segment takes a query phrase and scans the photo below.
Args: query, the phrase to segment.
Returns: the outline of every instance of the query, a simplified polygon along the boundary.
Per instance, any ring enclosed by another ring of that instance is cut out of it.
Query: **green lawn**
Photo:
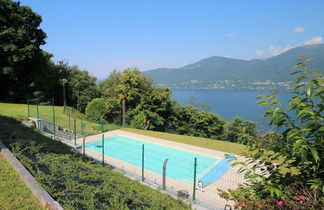
[[[6,210],[7,209],[45,209],[40,204],[37,199],[33,196],[30,190],[24,183],[16,172],[6,160],[0,152],[0,209]]]
[[[69,128],[69,123],[72,131],[74,126],[73,124],[74,118],[77,118],[76,123],[76,128],[78,133],[81,133],[81,119],[83,119],[82,121],[85,125],[84,130],[86,134],[96,134],[100,132],[100,125],[96,123],[90,122],[86,120],[84,115],[72,109],[70,120],[70,124],[68,114],[63,114],[63,106],[55,106],[54,110],[55,116],[55,121],[60,127],[65,128]],[[13,117],[20,120],[28,118],[28,108],[27,104],[0,103],[0,114],[6,116]],[[52,122],[53,122],[53,106],[40,105],[39,108],[39,118]],[[29,111],[31,117],[37,117],[37,109],[35,105],[31,105]],[[114,124],[107,124],[104,126],[104,130],[115,130],[121,127]]]
[[[246,146],[244,145],[230,142],[203,138],[188,136],[173,134],[166,133],[162,132],[151,131],[141,130],[130,128],[124,128],[120,130],[122,130],[135,133],[153,137],[164,139],[181,143],[193,145],[224,152],[230,153],[234,153],[240,155],[242,155],[246,150]]]
[[[245,146],[240,144],[224,141],[188,136],[172,134],[160,132],[140,130],[131,128],[123,128],[122,130],[140,134],[164,139],[177,142],[193,145],[215,150],[242,155],[245,150]],[[17,119],[26,119],[28,115],[28,109],[26,104],[0,103],[0,114],[6,116],[13,117]],[[69,118],[67,114],[63,114],[63,106],[55,106],[55,118],[60,127],[67,128],[69,127]],[[53,121],[53,110],[52,106],[47,106],[43,105],[39,107],[39,112],[40,118],[49,121]],[[100,132],[100,126],[99,124],[83,120],[83,123],[85,123],[85,132],[88,134],[95,134]],[[74,117],[80,118],[84,119],[84,115],[78,112],[72,112],[70,120],[70,126],[73,130],[73,121]],[[104,129],[109,131],[118,129],[121,127],[113,124],[107,124]],[[35,116],[37,115],[36,106],[30,106],[30,115]],[[77,120],[77,130],[79,134],[81,131],[81,125],[80,127],[81,120]]]

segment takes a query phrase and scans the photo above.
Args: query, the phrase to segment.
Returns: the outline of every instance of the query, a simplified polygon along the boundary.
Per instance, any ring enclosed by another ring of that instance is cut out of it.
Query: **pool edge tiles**
[[[105,149],[105,155],[109,156],[136,166],[141,168],[141,145],[145,144],[145,169],[162,175],[162,165],[166,157],[169,158],[167,176],[183,182],[189,178],[189,181],[193,175],[193,165],[194,157],[198,158],[197,176],[201,177],[217,164],[223,159],[218,157],[197,153],[197,152],[185,150],[177,147],[171,147],[167,145],[140,139],[123,135],[113,135],[115,136],[108,137],[104,139]],[[101,153],[101,148],[95,147],[102,144],[100,139],[86,144],[87,149]]]

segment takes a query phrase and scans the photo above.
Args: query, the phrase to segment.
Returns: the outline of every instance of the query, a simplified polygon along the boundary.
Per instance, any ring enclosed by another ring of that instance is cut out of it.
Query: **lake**
[[[215,113],[219,115],[225,119],[231,119],[237,115],[245,119],[260,122],[260,117],[264,109],[256,104],[257,99],[256,98],[258,94],[263,94],[268,95],[272,92],[268,91],[264,91],[244,90],[240,91],[234,90],[172,90],[172,98],[179,101],[182,104],[188,104],[189,98],[192,97],[196,98],[198,100],[195,102],[204,102],[211,106],[209,112]],[[282,104],[286,104],[291,96],[291,94],[287,92],[278,92],[277,97]]]

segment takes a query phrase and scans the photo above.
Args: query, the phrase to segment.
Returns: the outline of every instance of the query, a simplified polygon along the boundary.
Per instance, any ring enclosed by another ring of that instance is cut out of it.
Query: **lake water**
[[[264,109],[256,104],[257,99],[256,98],[258,94],[263,94],[268,95],[272,92],[268,91],[254,91],[244,90],[240,91],[230,90],[172,90],[172,98],[179,101],[182,104],[188,104],[189,98],[192,97],[196,98],[198,100],[195,102],[204,102],[211,106],[209,111],[219,115],[225,119],[231,119],[237,115],[245,119],[254,121],[259,122],[260,118]],[[277,97],[282,104],[286,104],[291,96],[291,94],[287,92],[281,92],[277,94]]]

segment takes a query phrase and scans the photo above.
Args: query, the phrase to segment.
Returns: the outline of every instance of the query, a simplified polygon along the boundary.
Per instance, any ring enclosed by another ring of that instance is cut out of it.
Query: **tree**
[[[265,116],[269,121],[271,125],[281,131],[279,136],[275,135],[275,144],[268,144],[268,148],[264,148],[264,141],[258,141],[258,139],[252,139],[248,145],[248,152],[249,164],[246,162],[237,162],[233,165],[242,165],[241,172],[245,172],[246,183],[236,190],[229,190],[229,192],[221,191],[221,196],[227,199],[238,201],[238,205],[246,204],[251,208],[255,208],[259,205],[263,205],[267,209],[283,208],[318,209],[322,209],[324,199],[323,195],[324,189],[323,181],[324,173],[324,119],[323,115],[324,105],[324,78],[322,74],[309,71],[308,63],[312,59],[301,57],[298,61],[299,63],[294,67],[299,69],[290,75],[300,75],[295,82],[295,88],[291,93],[293,94],[288,103],[289,107],[284,109],[281,104],[274,95],[267,96],[259,95],[260,99],[257,103],[265,107],[266,111]]]
[[[115,89],[122,75],[122,73],[115,70],[103,81],[102,81],[98,84],[101,95],[106,98],[117,97],[117,93]]]
[[[120,115],[122,118],[123,126],[126,122],[126,115],[135,110],[138,105],[143,102],[143,98],[152,92],[153,88],[153,83],[151,79],[147,76],[143,74],[137,69],[132,69],[128,68],[121,72],[114,71],[109,75],[107,79],[99,83],[99,89],[102,96],[110,100],[114,101],[114,102],[118,100],[120,105]]]
[[[116,83],[115,89],[116,93],[125,95],[126,111],[134,109],[140,103],[141,99],[146,93],[151,91],[153,87],[153,81],[147,76],[141,73],[139,70],[135,69],[125,69],[122,73],[122,74]]]
[[[134,110],[131,111],[130,114],[132,116],[131,125],[133,127],[148,130],[146,129],[164,131],[166,126],[166,119],[170,116],[171,112],[171,96],[170,98],[171,93],[170,89],[166,88],[153,88],[151,92],[147,92],[141,99],[141,101]]]
[[[200,137],[211,138],[216,139],[222,135],[225,121],[215,114],[204,111],[200,111],[196,108],[189,105],[183,106],[175,102],[173,102],[172,110],[172,114],[170,116],[168,120],[168,124],[167,131],[173,133]]]
[[[82,72],[77,66],[72,66],[70,69],[69,81],[68,84],[69,88],[69,92],[72,103],[75,108],[82,112],[84,112],[87,105],[90,101],[98,96],[98,90],[96,84],[96,78],[89,75],[88,71],[83,70]]]
[[[256,125],[257,123],[252,121],[246,120],[243,119],[238,116],[235,116],[231,121],[226,124],[224,132],[223,139],[227,141],[236,142],[240,143],[245,144],[253,138],[255,138],[259,135],[256,129]]]
[[[29,7],[21,6],[19,2],[15,2],[10,0],[1,0],[0,3],[0,86],[1,90],[0,97],[1,100],[7,100],[12,98],[16,100],[27,94],[30,89],[33,89],[35,77],[37,77],[38,72],[42,70],[43,64],[47,59],[40,47],[40,46],[45,44],[46,35],[39,27],[42,21],[41,16],[32,11]]]
[[[195,108],[196,108],[201,111],[209,111],[210,109],[210,105],[204,102],[197,102],[197,99],[194,97],[190,97],[188,103],[188,105],[190,105]]]

